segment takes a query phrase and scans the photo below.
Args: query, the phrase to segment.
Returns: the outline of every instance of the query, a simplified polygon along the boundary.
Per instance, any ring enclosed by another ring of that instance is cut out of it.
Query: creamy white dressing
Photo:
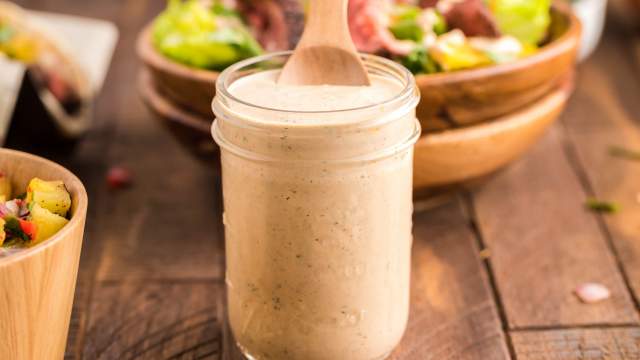
[[[412,202],[412,135],[416,130],[415,110],[411,108],[381,125],[370,126],[368,122],[393,113],[394,108],[375,108],[346,113],[338,111],[382,103],[397,96],[404,89],[399,82],[374,75],[371,87],[321,86],[284,86],[276,84],[277,72],[269,71],[248,76],[233,83],[228,91],[236,98],[253,105],[291,111],[285,113],[232,103],[223,108],[214,106],[219,122],[214,128],[214,136],[221,145],[224,195],[228,298],[230,324],[238,344],[251,359],[360,360],[382,359],[394,348],[403,334],[408,316]],[[392,148],[388,156],[371,159],[366,157]],[[300,114],[305,111],[325,111],[321,114]],[[254,130],[256,124],[270,124],[263,129]]]
[[[332,85],[310,86],[297,86],[277,84],[278,70],[272,70],[254,74],[235,81],[229,88],[230,93],[240,100],[254,105],[272,109],[300,112],[307,111],[337,111],[358,108],[382,103],[398,95],[402,89],[402,84],[395,80],[375,75],[371,76],[372,86],[342,86]]]

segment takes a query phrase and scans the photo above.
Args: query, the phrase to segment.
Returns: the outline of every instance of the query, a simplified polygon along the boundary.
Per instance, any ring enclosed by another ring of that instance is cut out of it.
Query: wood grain
[[[609,148],[613,146],[640,151],[640,103],[637,96],[640,91],[639,77],[628,77],[634,70],[634,64],[629,62],[628,49],[624,48],[621,41],[609,35],[604,41],[589,66],[585,66],[578,80],[582,90],[565,117],[566,128],[578,162],[583,170],[584,180],[594,195],[601,199],[618,203],[622,209],[619,213],[602,218],[625,271],[629,283],[634,292],[636,300],[640,298],[640,187],[640,161],[611,156]],[[612,29],[624,33],[623,29]]]
[[[494,270],[497,287],[505,307],[509,329],[594,324],[625,324],[638,322],[638,317],[625,284],[595,217],[584,208],[585,193],[571,167],[561,145],[558,128],[554,128],[527,156],[502,173],[475,194],[475,206],[478,224],[485,242],[492,252],[490,261]],[[575,287],[585,282],[598,282],[607,286],[612,292],[612,298],[596,305],[584,305],[572,294]]]
[[[415,146],[414,163],[414,188],[419,189],[468,182],[494,172],[520,156],[540,138],[544,132],[558,117],[571,93],[570,79],[566,79],[564,86],[555,89],[537,101],[516,111],[481,124],[434,133],[428,133],[419,138]]]
[[[64,356],[81,249],[88,202],[87,194],[81,182],[69,171],[56,164],[31,155],[10,150],[0,149],[0,170],[9,176],[15,189],[25,189],[30,179],[36,176],[45,180],[62,180],[72,196],[71,217],[69,223],[52,237],[41,244],[4,258],[0,258],[0,330],[3,335],[0,339],[0,358],[33,360],[46,359],[60,359]]]
[[[83,353],[84,359],[217,359],[220,355],[220,329],[216,316],[216,296],[221,290],[219,282],[181,282],[175,283],[155,282],[101,283],[95,291],[94,297],[100,301],[93,301],[87,337]]]
[[[518,360],[598,360],[602,359],[611,360],[627,360],[640,359],[640,328],[634,327],[629,328],[585,329],[556,330],[512,332],[511,336],[516,355]]]

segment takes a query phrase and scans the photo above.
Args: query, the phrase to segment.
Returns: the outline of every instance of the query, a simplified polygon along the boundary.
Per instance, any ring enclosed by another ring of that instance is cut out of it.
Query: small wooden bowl
[[[0,149],[0,170],[10,176],[15,189],[24,189],[31,178],[38,177],[47,180],[63,180],[72,197],[71,220],[67,225],[51,238],[33,247],[0,259],[0,334],[0,359],[23,359],[28,360],[51,359],[63,359],[72,307],[88,201],[87,194],[80,180],[70,172],[59,165],[39,157],[12,150]]]
[[[562,78],[573,69],[581,34],[581,24],[568,6],[556,5],[552,11],[552,23],[550,27],[550,42],[534,54],[514,62],[498,65],[447,73],[423,75],[416,76],[416,82],[422,93],[422,98],[416,112],[425,132],[465,126],[489,120],[512,112],[539,99],[557,87]]]
[[[138,75],[138,90],[143,100],[149,109],[153,112],[164,127],[168,129],[181,145],[188,149],[190,153],[200,159],[208,162],[215,161],[219,158],[218,153],[218,148],[211,136],[211,125],[214,119],[213,114],[206,116],[190,111],[178,106],[165,94],[161,92],[155,82],[157,78],[153,78],[149,71],[145,69]]]
[[[215,83],[218,76],[218,72],[192,68],[169,59],[156,50],[152,42],[152,25],[147,25],[139,35],[137,41],[137,53],[152,76],[156,87],[169,99],[181,107],[206,117],[213,117],[211,103],[215,94]]]
[[[487,175],[505,166],[520,156],[537,141],[544,131],[561,113],[572,91],[571,81],[566,76],[562,85],[532,104],[512,113],[481,124],[424,135],[418,141],[415,147],[414,162],[414,187],[419,189],[438,187],[454,184],[471,182]]]

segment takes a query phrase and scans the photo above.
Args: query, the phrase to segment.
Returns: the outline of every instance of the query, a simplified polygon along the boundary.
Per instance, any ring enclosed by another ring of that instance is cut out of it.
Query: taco
[[[92,90],[87,73],[79,65],[50,30],[42,28],[31,21],[29,14],[21,8],[10,2],[0,0],[0,57],[4,57],[12,61],[18,61],[26,65],[28,78],[33,84],[42,102],[64,134],[73,137],[86,130],[86,109],[92,98]]]

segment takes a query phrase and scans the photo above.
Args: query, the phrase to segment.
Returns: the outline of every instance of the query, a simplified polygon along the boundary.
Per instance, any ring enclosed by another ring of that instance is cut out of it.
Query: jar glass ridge
[[[412,74],[407,70],[393,61],[376,56],[363,54],[363,61],[370,74],[392,79],[402,85],[402,90],[393,97],[382,102],[365,106],[325,111],[302,111],[282,109],[251,104],[231,94],[229,89],[234,82],[242,78],[259,72],[277,69],[282,67],[292,52],[288,51],[261,56],[240,62],[230,67],[221,74],[216,83],[216,97],[212,103],[212,107],[217,119],[212,126],[213,137],[220,146],[239,155],[257,160],[268,161],[278,161],[273,155],[245,148],[247,137],[281,137],[286,136],[288,141],[299,140],[297,145],[302,145],[303,149],[295,149],[304,151],[305,144],[320,138],[333,137],[338,130],[342,137],[353,135],[352,139],[362,132],[374,132],[404,116],[412,116],[420,96]],[[419,122],[415,121],[405,125],[412,127],[401,139],[388,139],[387,144],[378,144],[379,149],[374,153],[369,149],[364,149],[362,154],[355,154],[342,148],[337,149],[333,157],[323,159],[302,157],[296,160],[313,160],[352,161],[373,160],[387,156],[405,147],[412,146],[419,136],[421,131]],[[277,121],[284,118],[296,118],[296,123]],[[325,126],[325,131],[318,131],[318,124]],[[234,141],[232,134],[240,137],[242,141]],[[285,129],[286,134],[272,132]],[[230,131],[226,135],[222,123]],[[337,115],[341,117],[341,121],[334,121]],[[312,150],[317,157],[316,148]],[[344,118],[353,119],[345,122]]]

